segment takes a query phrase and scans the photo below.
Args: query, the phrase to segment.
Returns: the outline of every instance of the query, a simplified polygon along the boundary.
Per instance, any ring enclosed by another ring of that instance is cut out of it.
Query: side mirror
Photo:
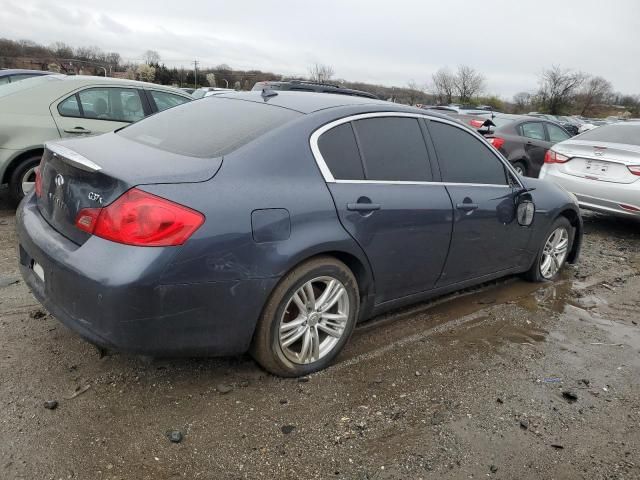
[[[519,225],[524,226],[531,226],[534,220],[535,214],[535,205],[531,199],[521,198],[520,199],[517,206],[517,218]]]

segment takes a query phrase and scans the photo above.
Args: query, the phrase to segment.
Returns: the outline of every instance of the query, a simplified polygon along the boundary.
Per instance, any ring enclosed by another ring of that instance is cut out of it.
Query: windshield
[[[119,135],[137,142],[174,153],[196,157],[210,158],[222,156],[231,152],[268,132],[301,115],[299,112],[266,104],[211,96],[196,102],[189,102],[149,117],[118,131]]]
[[[592,130],[590,130],[574,138],[576,139],[599,142],[617,143],[638,146],[640,146],[640,123],[636,123],[632,124],[620,124],[604,125]]]
[[[62,75],[44,75],[42,76],[37,76],[16,82],[0,85],[0,97],[4,97],[15,93],[31,89],[50,82],[63,80],[64,76]]]

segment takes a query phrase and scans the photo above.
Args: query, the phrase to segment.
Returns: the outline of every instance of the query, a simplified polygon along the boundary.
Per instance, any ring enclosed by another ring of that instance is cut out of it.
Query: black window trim
[[[133,86],[110,86],[95,85],[82,88],[67,96],[58,102],[56,109],[59,115],[64,118],[77,118],[87,120],[97,120],[131,124],[136,122],[135,121],[103,119],[98,119],[84,116],[84,112],[79,95],[82,92],[93,89],[114,88],[133,90],[137,91],[143,108],[144,115],[143,119],[151,114],[150,108],[146,94],[140,88]],[[72,115],[62,114],[60,110],[60,106],[74,95],[75,97],[80,111],[80,115]]]
[[[333,128],[342,124],[368,118],[385,117],[409,117],[442,123],[459,129],[473,136],[484,144],[488,149],[502,164],[507,171],[512,173],[520,188],[524,188],[512,165],[499,154],[488,142],[483,136],[463,125],[439,117],[435,117],[424,114],[404,112],[383,111],[350,115],[330,122],[316,129],[311,135],[309,141],[311,149],[317,165],[326,183],[369,184],[424,185],[436,185],[490,187],[497,187],[514,188],[509,182],[505,184],[482,184],[435,181],[396,181],[374,180],[343,180],[334,178],[319,149],[318,140],[322,134]],[[428,143],[428,152],[431,158],[430,139]]]

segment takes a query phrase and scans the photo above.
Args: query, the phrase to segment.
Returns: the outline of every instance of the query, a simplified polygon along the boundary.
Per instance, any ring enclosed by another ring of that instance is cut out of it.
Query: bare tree
[[[431,88],[433,94],[436,98],[436,101],[440,104],[448,104],[452,103],[455,89],[455,76],[446,68],[442,68],[432,75],[432,80],[433,84]]]
[[[520,92],[514,95],[513,100],[515,105],[516,111],[520,113],[530,111],[533,101],[533,94],[526,92]]]
[[[455,90],[457,93],[461,103],[467,103],[475,96],[481,93],[484,88],[485,82],[483,75],[468,66],[460,65],[455,76]]]
[[[420,87],[416,82],[412,80],[407,83],[407,100],[409,105],[415,105],[419,99],[424,98],[424,93],[423,88]]]
[[[563,108],[569,105],[573,100],[576,93],[584,82],[585,76],[583,73],[562,69],[558,66],[555,66],[543,72],[540,79],[540,86],[538,94],[541,105],[551,114],[560,114]]]
[[[319,83],[328,83],[335,74],[334,68],[329,65],[325,65],[316,63],[309,68],[309,76],[311,81]]]
[[[585,115],[593,105],[606,101],[611,96],[613,89],[611,83],[602,77],[598,76],[594,76],[588,78],[584,84],[584,86],[576,96],[576,100],[579,106],[581,115]]]
[[[153,64],[157,64],[160,62],[161,58],[158,52],[154,50],[148,50],[143,53],[142,57],[145,64],[149,65]]]
[[[49,48],[56,57],[63,58],[71,58],[73,55],[73,48],[65,43],[57,41],[51,44]]]

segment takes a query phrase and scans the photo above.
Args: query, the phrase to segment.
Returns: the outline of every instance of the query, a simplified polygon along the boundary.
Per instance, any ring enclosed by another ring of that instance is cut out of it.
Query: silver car
[[[540,177],[555,182],[576,195],[582,208],[628,217],[640,218],[640,122],[628,122],[601,126],[555,145],[547,153]]]

